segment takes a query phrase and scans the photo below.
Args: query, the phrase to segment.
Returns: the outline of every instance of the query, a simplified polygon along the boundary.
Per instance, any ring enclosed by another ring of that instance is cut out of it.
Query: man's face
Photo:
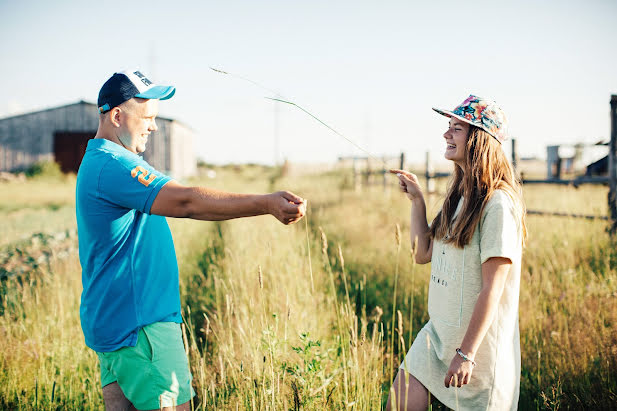
[[[159,101],[156,99],[144,99],[134,98],[118,106],[121,110],[119,114],[119,127],[117,133],[117,137],[125,148],[132,152],[137,154],[145,151],[148,138],[151,132],[158,130],[155,120],[158,113],[158,107]]]

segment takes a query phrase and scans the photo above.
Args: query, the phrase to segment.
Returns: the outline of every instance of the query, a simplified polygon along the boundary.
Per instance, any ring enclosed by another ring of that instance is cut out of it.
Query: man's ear
[[[122,110],[118,107],[114,107],[109,113],[109,117],[112,124],[116,127],[120,127],[120,118],[121,112]]]

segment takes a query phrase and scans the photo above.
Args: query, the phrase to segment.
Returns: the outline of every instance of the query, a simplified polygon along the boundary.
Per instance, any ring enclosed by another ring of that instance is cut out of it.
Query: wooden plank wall
[[[54,135],[55,131],[72,132],[91,132],[93,137],[98,127],[98,120],[99,116],[96,105],[82,101],[77,103],[32,113],[20,115],[0,120],[0,171],[19,171],[27,168],[38,161],[54,161]],[[149,139],[144,157],[147,162],[162,172],[167,173],[175,177],[183,177],[195,174],[196,170],[196,160],[194,156],[192,145],[192,131],[186,127],[170,119],[156,118],[158,130],[152,133]],[[177,138],[173,138],[173,133],[178,133]]]
[[[171,164],[172,176],[179,178],[195,175],[197,171],[196,162],[196,158],[193,143],[193,131],[181,123],[174,121],[171,125],[171,131],[170,135],[171,139],[171,144],[174,148],[170,156]]]
[[[39,161],[53,160],[53,136],[55,131],[95,132],[98,125],[98,114],[95,106],[84,102],[74,104],[27,114],[7,118],[0,120],[0,147],[3,154],[0,158],[0,171],[11,171],[22,170]]]

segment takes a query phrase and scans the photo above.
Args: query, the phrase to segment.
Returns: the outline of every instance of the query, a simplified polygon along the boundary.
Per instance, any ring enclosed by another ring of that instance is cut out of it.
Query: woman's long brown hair
[[[431,237],[462,248],[469,243],[482,216],[482,212],[495,190],[504,190],[512,199],[517,209],[517,214],[522,241],[524,246],[527,233],[525,221],[526,210],[522,196],[522,186],[504,152],[499,142],[493,137],[482,129],[471,126],[465,149],[465,158],[466,172],[457,164],[448,188],[447,194],[441,210],[432,222],[430,229]],[[461,196],[464,198],[462,208],[453,222],[453,218]]]

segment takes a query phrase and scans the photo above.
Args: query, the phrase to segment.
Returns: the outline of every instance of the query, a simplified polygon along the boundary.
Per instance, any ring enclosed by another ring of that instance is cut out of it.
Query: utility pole
[[[275,167],[279,165],[280,161],[279,154],[280,150],[279,145],[280,135],[279,137],[280,119],[280,109],[278,101],[273,101],[274,105],[274,159],[273,157]],[[279,98],[278,94],[276,98]]]

